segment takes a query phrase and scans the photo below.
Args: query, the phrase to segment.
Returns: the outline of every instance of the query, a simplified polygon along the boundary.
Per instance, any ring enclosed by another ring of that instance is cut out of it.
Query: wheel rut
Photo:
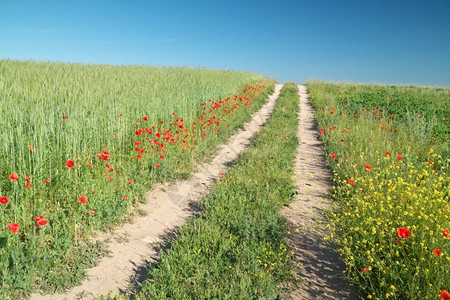
[[[340,259],[333,244],[324,240],[326,228],[326,221],[323,215],[324,211],[332,209],[330,201],[330,192],[332,188],[332,175],[326,164],[326,160],[324,156],[323,145],[319,138],[319,131],[316,125],[314,110],[310,102],[305,86],[299,86],[300,108],[298,138],[299,142],[295,164],[295,177],[298,192],[293,203],[283,209],[281,213],[291,223],[287,242],[294,251],[294,263],[299,264],[294,274],[302,281],[296,289],[288,295],[283,295],[283,299],[359,299],[356,295],[355,289],[350,285],[344,273],[345,265]]]

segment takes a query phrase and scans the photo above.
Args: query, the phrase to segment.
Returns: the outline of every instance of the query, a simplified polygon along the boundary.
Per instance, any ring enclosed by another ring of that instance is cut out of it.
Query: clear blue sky
[[[450,1],[363,0],[255,1],[213,1],[177,0],[67,1],[24,0],[20,1],[0,1],[0,58],[48,61],[119,64],[137,64],[204,67],[219,69],[246,70],[259,72],[282,81],[302,82],[310,78],[317,78],[326,80],[383,83],[395,83],[450,86]]]

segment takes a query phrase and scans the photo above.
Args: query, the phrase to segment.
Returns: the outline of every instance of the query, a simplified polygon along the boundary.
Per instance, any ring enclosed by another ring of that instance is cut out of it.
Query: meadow
[[[251,113],[260,108],[274,86],[274,82],[254,73],[182,68],[92,65],[27,62],[0,60],[0,212],[0,297],[22,297],[38,289],[46,292],[61,291],[80,282],[85,268],[94,264],[97,258],[105,254],[102,243],[92,243],[89,238],[98,230],[107,230],[131,217],[134,205],[145,201],[144,194],[155,183],[189,176],[197,162],[204,160],[213,153],[216,148],[249,119]]]
[[[325,144],[327,159],[334,173],[335,186],[333,196],[336,209],[329,213],[329,238],[339,244],[341,255],[347,266],[348,275],[367,299],[450,299],[450,199],[449,195],[450,185],[449,167],[450,159],[450,89],[408,86],[367,85],[346,83],[330,83],[310,80],[307,84],[310,97],[315,109],[321,137]]]

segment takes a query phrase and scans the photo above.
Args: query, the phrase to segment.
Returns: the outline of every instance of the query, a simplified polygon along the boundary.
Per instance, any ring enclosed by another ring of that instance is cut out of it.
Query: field
[[[334,172],[335,187],[334,195],[336,210],[330,213],[330,233],[328,237],[340,244],[340,252],[347,266],[348,275],[360,288],[364,296],[370,299],[435,299],[447,297],[450,286],[450,200],[449,196],[450,182],[449,170],[450,156],[450,89],[407,86],[396,86],[336,84],[310,80],[307,84],[320,129],[320,137],[324,141],[329,163]]]
[[[145,193],[156,183],[188,178],[200,162],[208,161],[222,144],[259,110],[275,86],[275,81],[254,73],[182,68],[92,65],[28,62],[0,60],[0,299],[26,297],[39,290],[48,293],[63,291],[80,283],[87,269],[107,253],[105,245],[92,239],[101,231],[112,230],[119,224],[139,216],[138,204],[145,201]],[[310,81],[306,83],[315,112],[319,130],[316,134],[325,144],[325,160],[335,176],[332,197],[334,209],[327,212],[327,233],[325,239],[337,244],[349,278],[358,288],[362,297],[369,299],[450,299],[450,99],[450,89],[412,86],[371,85]],[[297,194],[293,163],[299,141],[297,137],[299,100],[295,83],[286,83],[283,88],[272,115],[249,147],[220,178],[206,197],[200,202],[198,215],[180,228],[177,236],[165,242],[171,246],[161,252],[160,260],[153,265],[141,286],[130,292],[135,299],[244,298],[277,298],[297,283],[294,274],[294,250],[287,247],[288,223],[278,212]],[[128,293],[116,298],[129,298]]]
[[[195,163],[212,154],[216,147],[228,137],[248,119],[251,113],[261,106],[274,85],[274,81],[265,79],[254,73],[181,68],[162,68],[139,66],[109,66],[24,62],[1,60],[0,65],[0,138],[2,142],[0,156],[0,275],[1,279],[0,296],[23,296],[37,289],[48,291],[62,290],[79,282],[86,267],[95,263],[96,258],[104,254],[101,243],[90,243],[89,237],[96,231],[108,229],[128,218],[134,204],[144,201],[144,194],[154,183],[187,176],[193,169]]]

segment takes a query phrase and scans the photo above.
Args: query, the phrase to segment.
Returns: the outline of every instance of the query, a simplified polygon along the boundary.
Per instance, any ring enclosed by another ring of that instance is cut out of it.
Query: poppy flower
[[[370,164],[366,163],[364,167],[367,171],[369,171],[373,168],[372,167]]]
[[[441,290],[440,293],[441,298],[439,299],[444,300],[450,300],[450,294],[449,292],[445,290]]]
[[[444,252],[442,251],[441,250],[436,248],[436,249],[433,250],[434,255],[439,256]]]
[[[9,176],[9,179],[12,181],[17,181],[19,178],[18,174],[13,172],[13,174],[12,172]]]
[[[364,273],[368,271],[368,269],[367,268],[363,268],[360,270]]]
[[[10,200],[6,197],[0,197],[0,203],[4,205],[6,205],[9,201]]]
[[[398,155],[397,158],[398,160],[402,160],[403,159],[402,156]]]
[[[349,179],[348,182],[350,185],[354,185],[355,183],[356,182],[352,179]]]
[[[339,140],[342,142],[345,142],[345,140],[343,139]]]
[[[31,185],[32,184],[28,183],[24,186],[28,189],[31,189]]]
[[[49,184],[51,181],[51,179],[48,179],[44,181],[45,184]]]
[[[146,116],[144,116],[142,117],[143,121],[148,121],[148,117]]]
[[[158,168],[160,168],[161,164],[160,166],[160,163],[157,163],[156,166]]]
[[[143,158],[142,155],[138,154],[135,156],[139,159],[142,159]]]
[[[163,155],[158,156],[161,158],[159,159],[164,159],[166,157]]]
[[[73,168],[75,164],[74,161],[70,160],[67,160],[66,162],[66,166],[69,168]]]
[[[401,238],[405,239],[409,237],[411,233],[408,229],[403,227],[399,227],[397,230],[397,234],[399,238]]]
[[[8,226],[9,230],[10,230],[15,234],[19,231],[20,227],[21,226],[17,223],[9,223]]]
[[[444,229],[442,233],[444,237],[448,237],[449,235],[449,230],[445,229]]]
[[[64,115],[61,117],[65,120],[69,118],[65,115]]]
[[[88,212],[92,215],[96,214],[95,213],[95,211],[91,210]]]
[[[78,200],[80,202],[84,205],[88,204],[87,203],[87,201],[88,197],[84,195],[83,195],[79,197]]]
[[[130,180],[127,180],[128,185],[129,184],[130,184],[134,183]]]
[[[128,200],[128,196],[124,195],[123,198],[124,200]]]
[[[45,220],[43,216],[39,216],[35,218],[35,222],[36,221],[38,226],[43,226],[47,225],[48,220],[47,222],[46,218]]]
[[[29,150],[30,151],[32,152],[36,150],[30,145],[28,146]]]
[[[336,155],[333,153],[331,153],[330,156],[333,160],[334,159],[336,158]]]
[[[391,153],[389,152],[385,152],[386,157],[387,156],[391,156]]]

